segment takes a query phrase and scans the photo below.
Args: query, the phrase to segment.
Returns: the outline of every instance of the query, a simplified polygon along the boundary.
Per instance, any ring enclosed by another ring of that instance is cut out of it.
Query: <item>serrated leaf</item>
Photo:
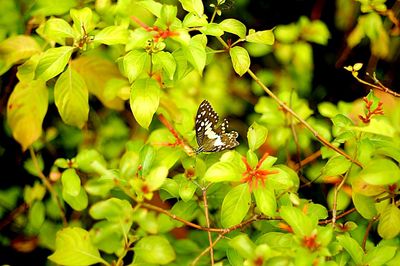
[[[274,43],[275,39],[273,32],[270,30],[256,31],[251,29],[246,37],[246,41],[254,43],[262,44],[271,45]]]
[[[54,88],[54,98],[55,104],[59,112],[62,119],[66,124],[82,128],[86,122],[88,118],[89,110],[89,105],[88,101],[89,95],[85,82],[81,76],[74,70],[69,66],[66,71],[59,76],[61,77],[58,78]]]
[[[250,207],[251,195],[247,183],[245,183],[237,186],[230,190],[226,195],[223,201],[221,211],[221,223],[224,228],[228,228],[234,225],[238,224],[243,220],[247,213]]]
[[[336,238],[341,246],[349,253],[353,260],[356,265],[360,265],[362,261],[362,258],[364,254],[364,252],[360,246],[355,239],[351,238],[349,235],[345,234],[346,235],[340,235],[336,237]]]
[[[245,73],[246,73],[250,66],[250,57],[246,49],[243,48],[239,46],[235,46],[229,50],[230,55],[233,67],[236,73],[240,76],[241,76]]]
[[[204,12],[204,8],[203,3],[201,0],[179,0],[179,1],[182,5],[183,9],[189,12],[192,12],[196,14],[200,17],[202,16]]]
[[[66,170],[62,173],[61,179],[63,187],[63,192],[70,195],[74,197],[79,195],[81,188],[81,182],[80,178],[77,174],[75,169],[71,168]]]
[[[384,210],[381,214],[379,220],[378,229],[378,233],[382,238],[387,239],[391,239],[397,236],[400,232],[400,226],[399,228],[400,220],[400,212],[399,208],[395,205],[389,204]]]
[[[13,136],[21,145],[23,150],[25,150],[39,138],[42,133],[42,126],[43,120],[47,112],[48,104],[48,91],[43,81],[37,80],[35,81],[22,81],[17,84],[12,92],[7,104],[7,121],[12,131]]]
[[[144,128],[148,128],[152,120],[153,115],[157,111],[160,99],[160,89],[158,83],[153,79],[150,78],[146,79],[141,79],[137,80],[132,84],[132,88],[130,100],[130,106],[133,114],[137,122]]]
[[[164,265],[170,263],[176,259],[176,255],[174,250],[167,239],[161,236],[146,236],[137,242],[134,248],[135,254],[135,259],[138,259],[138,261],[143,261],[150,264],[159,264]]]
[[[267,138],[268,134],[268,129],[265,127],[255,122],[249,127],[249,129],[247,133],[247,137],[249,145],[250,150],[254,151],[258,149],[260,146],[264,144]]]
[[[97,263],[104,263],[109,264],[102,259],[98,250],[92,243],[89,234],[86,230],[76,227],[71,228],[67,228],[63,229],[57,233],[56,241],[56,245],[55,252],[47,258],[58,264],[67,265],[89,265]]]
[[[219,24],[223,31],[231,33],[236,35],[240,37],[241,38],[245,38],[246,36],[246,27],[243,23],[238,20],[234,19],[226,19],[219,23]]]
[[[174,58],[172,54],[168,52],[160,51],[161,52],[154,53],[152,56],[152,60],[154,65],[158,65],[157,64],[161,65],[162,69],[164,69],[167,74],[168,78],[172,80],[174,76],[176,68],[176,63]]]
[[[35,71],[35,75],[36,79],[40,79],[46,81],[56,76],[62,72],[67,64],[71,56],[73,51],[76,48],[67,46],[62,46],[64,47],[52,48],[45,51],[40,59],[38,63]]]
[[[255,189],[254,189],[253,193],[254,195],[257,207],[262,213],[270,217],[274,217],[276,211],[277,205],[274,191],[272,188],[268,187],[259,187]]]
[[[358,177],[362,179],[369,184],[374,185],[387,185],[392,184],[400,180],[400,170],[398,166],[392,161],[387,159],[374,159],[376,160],[371,160],[371,162],[365,166],[361,172],[360,172]]]
[[[137,79],[139,75],[140,75],[144,72],[144,68],[146,63],[149,59],[149,54],[142,50],[133,50],[128,53],[128,54],[124,56],[123,63],[124,69],[126,74],[128,78],[131,83]]]
[[[98,33],[94,36],[94,42],[97,42],[102,43],[107,45],[126,44],[128,41],[129,33],[127,29],[121,26],[110,26],[103,29]]]

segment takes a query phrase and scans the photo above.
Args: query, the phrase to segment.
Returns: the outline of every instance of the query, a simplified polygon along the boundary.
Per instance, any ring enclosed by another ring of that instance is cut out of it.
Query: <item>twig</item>
[[[368,238],[369,232],[370,231],[373,224],[379,217],[379,215],[373,217],[372,218],[369,222],[367,226],[366,231],[363,238],[362,244],[362,248],[365,253],[366,249],[365,251],[366,244],[367,238]]]
[[[303,167],[309,163],[315,160],[319,157],[321,156],[321,152],[322,151],[318,150],[301,161],[300,164],[297,165],[295,169],[296,171],[300,170],[301,167]]]
[[[207,194],[207,190],[205,187],[202,191],[204,205],[204,209],[206,221],[207,228],[210,228],[210,222],[208,208]],[[214,258],[213,247],[213,243],[212,236],[210,231],[207,232],[208,236],[209,244],[210,245],[209,248],[211,264],[213,266],[214,264]]]
[[[194,259],[190,265],[193,266],[195,266],[201,258],[203,256],[212,249],[217,243],[218,242],[223,238],[224,234],[222,234],[224,233],[220,234],[216,240],[211,244],[213,245],[211,245],[205,249]]]
[[[38,175],[38,176],[41,180],[47,189],[50,193],[53,199],[55,200],[60,211],[60,213],[63,223],[64,227],[68,226],[68,223],[66,219],[64,209],[62,206],[61,202],[51,184],[47,178],[43,173],[40,168],[37,158],[32,146],[30,146],[29,149],[31,158]]]
[[[28,207],[29,206],[25,203],[22,203],[21,205],[16,208],[4,219],[0,221],[0,231],[6,226],[10,223],[15,220],[16,216],[17,217],[24,212],[25,212]]]
[[[176,140],[176,142],[171,145],[176,146],[181,146],[186,153],[187,155],[191,156],[195,155],[195,152],[193,148],[188,144],[187,144],[185,140],[179,136],[178,132],[174,129],[170,122],[161,114],[158,115],[160,121],[166,126],[168,130],[172,133]]]
[[[344,212],[339,215],[336,216],[336,220],[348,215],[349,214],[357,210],[355,209],[357,208],[353,208],[349,210]],[[323,220],[318,222],[319,225],[325,225],[331,223],[333,219],[326,219],[328,220]]]
[[[373,77],[374,80],[378,85],[373,84],[366,81],[358,77],[359,76],[355,73],[359,73],[356,71],[352,71],[352,76],[358,81],[363,84],[381,91],[387,93],[396,97],[400,97],[400,93],[395,92],[390,89],[382,84],[376,77]],[[368,77],[369,76],[371,75],[367,73]]]

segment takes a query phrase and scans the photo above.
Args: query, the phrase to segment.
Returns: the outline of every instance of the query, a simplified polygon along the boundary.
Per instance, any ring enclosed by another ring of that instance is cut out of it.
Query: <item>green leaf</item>
[[[89,265],[97,263],[102,263],[109,264],[101,258],[98,250],[92,243],[88,232],[82,228],[77,227],[65,228],[57,233],[56,241],[56,245],[55,252],[47,258],[58,264],[67,265]]]
[[[376,214],[377,216],[377,211],[375,205],[375,201],[372,197],[368,197],[358,193],[354,192],[352,194],[352,200],[354,205],[358,212],[362,216],[366,219],[372,219]]]
[[[87,7],[78,10],[76,9],[71,9],[70,11],[70,15],[74,23],[73,26],[74,30],[81,33],[81,36],[83,36],[88,33],[89,33],[94,29],[95,25],[95,23],[93,17],[93,13],[91,9]]]
[[[154,65],[161,65],[162,68],[166,73],[169,79],[172,80],[174,76],[176,68],[176,64],[175,59],[172,54],[168,52],[160,51],[161,52],[154,53],[152,56],[152,61]]]
[[[180,181],[179,184],[179,196],[180,196],[182,200],[186,202],[193,199],[193,196],[196,191],[197,187],[191,180],[187,180],[184,176]]]
[[[326,164],[322,170],[322,175],[325,176],[337,176],[346,173],[349,169],[351,165],[350,161],[344,157],[340,155],[336,155],[338,156],[331,157]]]
[[[62,46],[64,47],[52,48],[45,51],[39,61],[35,71],[35,75],[36,79],[40,79],[44,81],[47,81],[61,73],[64,69],[68,62],[72,54],[74,47],[66,46]]]
[[[206,172],[204,176],[204,180],[215,183],[215,182],[232,181],[238,181],[242,178],[241,174],[233,163],[229,162],[218,162],[214,164],[206,171]]]
[[[330,37],[330,33],[325,23],[319,20],[315,20],[311,22],[309,22],[307,17],[307,24],[302,27],[301,32],[301,37],[305,40],[319,44],[324,45],[328,44],[328,40]]]
[[[382,238],[387,239],[391,239],[397,236],[400,232],[400,226],[399,228],[400,220],[400,212],[399,208],[395,205],[389,204],[384,210],[381,214],[379,221],[378,228],[378,233]]]
[[[280,210],[280,214],[282,218],[293,230],[295,234],[301,236],[301,237],[306,236],[310,236],[313,230],[316,228],[318,221],[317,219],[312,219],[309,217],[299,209],[294,207],[288,206],[282,206]]]
[[[160,89],[158,83],[154,79],[148,78],[146,79],[141,79],[137,80],[132,84],[132,88],[130,100],[130,106],[133,114],[137,122],[144,128],[148,128],[152,120],[153,115],[157,110],[159,105],[160,97]]]
[[[349,235],[346,234],[342,235],[338,235],[336,238],[340,245],[349,253],[353,260],[356,265],[361,265],[364,252],[356,240],[352,238]]]
[[[318,110],[321,115],[325,117],[332,118],[338,114],[339,114],[339,111],[337,107],[333,103],[327,102],[323,102],[319,104],[318,105]]]
[[[192,200],[187,202],[181,201],[175,203],[171,210],[171,213],[188,221],[190,221],[194,219],[197,215],[198,205],[197,201]],[[178,228],[179,227],[184,225],[184,224],[178,221],[174,221]]]
[[[162,23],[168,26],[172,24],[176,18],[177,14],[177,8],[176,6],[168,5],[162,5],[160,16]]]
[[[77,39],[78,37],[76,33],[73,29],[68,23],[68,22],[63,19],[57,18],[51,18],[44,24],[43,28],[41,32],[39,31],[41,28],[38,29],[38,33],[48,40],[54,41],[62,45],[65,45],[66,38]]]
[[[365,255],[363,259],[363,263],[364,265],[373,266],[387,265],[386,263],[394,257],[396,253],[397,247],[391,246],[377,246],[368,251],[366,255]]]
[[[38,80],[36,81],[22,81],[17,84],[11,94],[7,104],[7,121],[12,131],[13,138],[21,144],[23,150],[25,150],[42,135],[42,126],[43,120],[47,112],[48,104],[48,91],[43,81]]]
[[[146,9],[154,15],[154,16],[159,17],[160,17],[161,11],[163,5],[161,3],[151,0],[147,0],[143,1],[137,1],[138,4]]]
[[[255,189],[254,189],[253,193],[254,195],[257,207],[261,212],[267,216],[271,217],[275,217],[277,205],[275,196],[274,189],[269,187],[259,187]]]
[[[54,88],[54,100],[58,110],[62,119],[66,124],[82,128],[86,122],[88,118],[89,110],[89,105],[88,101],[89,95],[85,82],[79,73],[78,73],[69,66],[66,71],[59,76],[61,77],[58,78]]]
[[[200,27],[208,25],[207,18],[204,14],[202,17],[200,17],[193,13],[187,13],[182,23],[184,25],[182,26],[187,28],[192,27]]]
[[[159,264],[164,265],[170,263],[176,259],[176,255],[172,247],[167,239],[161,236],[147,236],[138,241],[134,248],[135,254],[135,259],[151,264]]]
[[[131,83],[137,79],[143,72],[144,74],[145,68],[144,70],[147,61],[149,60],[149,56],[148,53],[142,50],[133,50],[124,56],[123,63],[124,70],[128,78],[130,83]]]
[[[235,46],[229,50],[230,55],[233,67],[236,73],[240,76],[241,76],[245,73],[246,73],[250,66],[250,57],[246,49],[243,48],[239,46]]]
[[[42,201],[35,201],[29,210],[29,216],[28,214],[29,223],[35,230],[39,230],[45,220],[45,211],[46,213],[45,207]]]
[[[63,188],[62,195],[63,199],[75,210],[77,211],[81,211],[87,208],[88,204],[88,197],[85,190],[81,187],[77,196],[72,196],[71,194],[67,194],[65,190]]]
[[[41,52],[41,48],[34,38],[29,36],[23,35],[17,35],[4,40],[0,44],[0,61],[4,61],[4,65],[0,65],[0,76],[4,73],[13,65],[24,59],[30,58],[33,55]]]
[[[264,144],[267,138],[268,134],[268,129],[265,127],[255,122],[250,126],[250,127],[247,133],[247,137],[249,145],[250,150],[254,151],[258,149],[260,146]]]
[[[337,210],[346,210],[346,209],[351,202],[351,199],[349,195],[342,189],[338,191],[336,201],[336,206]],[[334,203],[334,188],[333,189],[332,187],[328,193],[327,199],[328,205],[332,210]]]
[[[198,38],[191,38],[188,44],[183,46],[182,47],[184,53],[186,57],[186,58],[193,67],[201,74],[202,74],[204,68],[206,63],[206,52],[205,48],[202,43]]]
[[[148,183],[150,191],[154,191],[159,189],[162,185],[166,179],[168,174],[168,169],[164,166],[160,166],[152,169],[148,175],[147,174],[146,179]]]
[[[91,228],[90,232],[90,236],[93,243],[96,247],[103,251],[107,253],[116,253],[124,248],[125,244],[124,238],[124,234],[121,232],[121,228],[120,224],[108,222],[109,221],[102,221],[98,222]]]
[[[114,179],[109,176],[105,175],[98,178],[88,180],[85,184],[84,187],[87,192],[91,195],[100,196],[106,196],[110,191],[112,189],[115,187],[115,183]]]
[[[251,197],[247,183],[245,183],[237,186],[230,190],[226,195],[223,201],[221,211],[221,223],[224,228],[227,228],[240,223],[246,215],[250,207]]]
[[[125,27],[119,26],[108,26],[96,34],[94,38],[94,42],[96,42],[108,45],[125,44],[128,42],[129,33],[127,29]]]
[[[120,176],[123,178],[128,180],[134,177],[138,170],[139,162],[139,155],[137,152],[131,151],[127,151],[122,157],[120,160],[119,164]]]
[[[243,39],[244,38],[246,37],[246,27],[243,23],[238,20],[234,19],[226,19],[219,23],[219,24],[223,31],[231,33],[236,35]]]
[[[123,222],[126,217],[131,217],[133,214],[132,206],[127,200],[123,200],[116,198],[111,198],[103,201],[99,201],[91,206],[89,213],[95,220],[105,219],[109,221],[119,222]]]
[[[78,166],[79,169],[85,172],[90,173],[91,173],[95,172],[99,174],[104,174],[107,172],[106,163],[102,155],[97,151],[93,149],[89,150],[81,150],[78,154],[76,158],[76,162]]]
[[[382,159],[378,158],[380,159],[375,159],[370,161],[370,163],[366,165],[360,173],[358,177],[362,179],[369,184],[374,185],[389,185],[397,182],[400,178],[400,170],[398,166],[392,161],[387,159]]]
[[[63,192],[72,196],[75,197],[79,195],[81,188],[81,182],[80,178],[76,172],[76,170],[72,168],[71,168],[64,171],[61,177],[61,179],[63,187]]]
[[[241,235],[236,236],[229,241],[229,245],[233,248],[239,253],[241,257],[248,259],[250,259],[254,257],[256,246],[250,239],[248,235],[244,234],[239,234]]]
[[[202,16],[204,12],[204,8],[203,3],[201,0],[179,0],[179,1],[182,5],[183,9],[187,11],[188,12],[192,12],[199,16],[200,17]]]
[[[221,28],[219,24],[214,23],[211,23],[207,24],[201,28],[200,27],[200,32],[201,32],[206,35],[216,36],[220,36],[224,34],[224,32]]]
[[[246,41],[254,43],[270,45],[274,44],[275,38],[273,33],[272,30],[256,31],[250,28],[249,33],[246,37]]]

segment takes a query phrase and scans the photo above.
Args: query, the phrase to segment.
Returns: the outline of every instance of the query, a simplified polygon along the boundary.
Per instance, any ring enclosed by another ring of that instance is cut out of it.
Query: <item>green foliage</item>
[[[182,0],[166,4],[152,0],[136,1],[97,1],[93,2],[40,0],[30,4],[23,15],[11,0],[0,4],[11,16],[0,30],[0,77],[6,93],[4,137],[8,142],[0,145],[0,155],[9,154],[11,138],[21,145],[22,151],[15,151],[17,164],[23,166],[15,172],[23,177],[12,181],[24,183],[0,190],[0,224],[11,231],[0,235],[1,243],[26,252],[32,251],[9,236],[18,235],[33,239],[31,246],[51,250],[50,262],[61,265],[214,265],[395,265],[399,259],[400,214],[398,197],[400,184],[399,108],[394,108],[386,96],[399,96],[372,74],[373,84],[362,79],[362,62],[344,68],[359,82],[373,89],[363,99],[348,103],[316,102],[312,95],[321,89],[313,80],[315,47],[328,45],[332,29],[321,20],[300,17],[296,22],[256,31],[240,20],[222,16],[229,1],[219,0],[210,4],[210,10],[199,0]],[[395,18],[384,0],[359,1],[360,15],[350,1],[338,0],[337,5],[353,7],[353,13],[338,10],[337,16],[344,13],[357,19],[346,40],[349,49],[364,45],[363,39],[367,38],[374,58],[386,59],[391,55],[394,59],[396,28],[389,32],[384,17]],[[198,105],[204,98],[212,102],[220,116],[216,128],[205,129],[211,144],[224,140],[222,134],[235,130],[240,133],[240,145],[235,150],[196,154],[196,133],[193,129]],[[232,122],[229,129],[222,121],[226,117]],[[342,29],[350,26],[336,18]],[[245,78],[247,73],[253,80],[252,84]],[[264,85],[272,85],[274,93]]]

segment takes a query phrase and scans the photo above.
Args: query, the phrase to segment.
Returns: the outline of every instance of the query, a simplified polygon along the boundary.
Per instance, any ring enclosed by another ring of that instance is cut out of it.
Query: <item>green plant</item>
[[[163,4],[152,0],[107,2],[102,0],[81,8],[74,0],[65,0],[55,7],[52,2],[38,1],[30,6],[28,23],[35,31],[6,38],[0,43],[0,73],[12,77],[8,89],[12,91],[7,103],[7,131],[29,155],[22,164],[29,174],[39,178],[34,183],[11,187],[0,192],[2,228],[15,221],[22,234],[38,239],[38,245],[52,251],[48,262],[64,265],[89,265],[97,263],[105,265],[213,265],[217,264],[244,265],[340,265],[396,265],[399,255],[400,214],[398,196],[400,176],[399,110],[395,108],[387,114],[383,103],[372,89],[354,111],[352,104],[341,102],[337,105],[326,102],[318,104],[318,117],[305,99],[311,90],[313,63],[311,43],[326,46],[330,34],[324,22],[301,17],[298,22],[266,30],[250,30],[239,20],[228,18],[216,22],[223,10],[224,0],[211,4],[212,14],[207,17],[202,0],[181,0],[175,5]],[[220,115],[235,114],[249,120],[234,124],[242,137],[237,149],[218,153],[196,153],[194,126],[198,103],[209,98]],[[384,1],[360,1],[363,13],[354,31],[364,29],[371,40],[371,52],[379,58],[388,54],[378,49],[389,37],[381,22]],[[280,71],[272,74],[264,69],[252,72],[251,57],[273,55],[280,65]],[[384,85],[373,75],[374,85],[358,76],[363,64],[345,67],[361,83],[394,97],[399,95]],[[302,195],[308,186],[325,186],[327,192],[322,202],[317,203]],[[245,100],[255,96],[254,113],[244,114]],[[371,35],[364,23],[376,25],[379,36]],[[246,73],[252,80],[252,95],[243,77]],[[350,49],[357,44],[353,32],[348,39]],[[277,94],[266,87],[267,83],[276,84]],[[9,246],[10,238],[1,234],[2,243]],[[178,229],[183,230],[184,238],[175,236]],[[378,241],[369,236],[372,231],[377,233]],[[61,119],[48,110],[57,109]],[[24,204],[16,206],[22,194]],[[240,77],[229,78],[231,71]],[[53,121],[43,122],[50,115]],[[129,101],[130,112],[124,106]],[[49,152],[54,160],[47,160]]]

